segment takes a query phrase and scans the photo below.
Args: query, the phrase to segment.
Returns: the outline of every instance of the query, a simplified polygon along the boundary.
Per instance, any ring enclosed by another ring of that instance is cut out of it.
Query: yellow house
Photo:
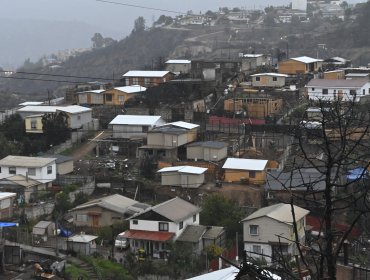
[[[254,184],[258,185],[260,184],[264,184],[266,180],[266,168],[268,160],[251,159],[235,158],[228,158],[222,168],[224,171],[224,182],[247,182],[250,184]]]
[[[43,115],[39,114],[37,115],[32,115],[25,117],[25,125],[26,133],[43,133],[43,126],[42,119]]]
[[[322,69],[322,66],[323,60],[319,59],[317,59],[305,56],[301,56],[301,57],[292,58],[279,62],[278,67],[278,72],[282,74],[289,74],[293,75],[298,74],[306,74],[312,72],[319,71],[317,70]]]
[[[146,91],[146,88],[142,86],[138,85],[134,85],[130,86],[118,87],[112,89],[106,90],[104,93],[104,104],[107,105],[122,105],[128,100],[136,96],[137,94],[142,93]]]

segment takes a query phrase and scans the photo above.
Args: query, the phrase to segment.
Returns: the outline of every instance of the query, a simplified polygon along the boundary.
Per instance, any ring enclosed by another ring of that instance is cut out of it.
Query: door
[[[99,227],[99,216],[95,215],[93,215],[92,218],[92,226],[95,227]]]
[[[87,104],[91,104],[91,94],[88,93],[87,96]]]

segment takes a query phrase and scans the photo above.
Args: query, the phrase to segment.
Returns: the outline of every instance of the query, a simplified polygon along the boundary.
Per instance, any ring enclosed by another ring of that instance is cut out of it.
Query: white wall
[[[247,254],[247,256],[252,258],[255,259],[260,259],[263,257],[261,256],[262,255],[250,253],[253,252],[253,245],[256,245],[261,246],[261,254],[267,255],[268,256],[272,256],[272,248],[271,246],[267,244],[253,243],[244,243],[244,250],[246,250]],[[267,263],[271,263],[271,258],[269,257],[264,257]]]
[[[55,162],[41,168],[36,168],[36,174],[34,175],[28,175],[29,178],[34,179],[43,183],[45,183],[50,182],[56,179],[56,166]],[[7,166],[1,166],[1,168],[0,179],[7,178],[13,176],[15,175],[13,174],[9,174],[9,167]],[[16,167],[16,175],[20,175],[27,176],[28,170],[28,168],[22,167]],[[52,166],[52,172],[51,174],[47,174],[47,166]]]
[[[76,129],[81,127],[85,124],[90,123],[92,120],[92,110],[84,112],[75,114],[67,114],[69,115],[70,123],[70,128],[72,129]]]
[[[308,95],[310,100],[322,100],[331,101],[338,100],[338,95],[341,90],[343,94],[343,98],[342,101],[354,101],[358,102],[359,101],[361,97],[366,96],[370,94],[369,90],[370,86],[370,83],[366,83],[362,88],[354,88],[356,91],[356,96],[350,95],[350,89],[348,88],[328,88],[328,94],[323,95],[323,88],[311,87],[307,87]],[[356,97],[355,100],[354,99],[354,97]],[[333,93],[336,92],[336,94]]]

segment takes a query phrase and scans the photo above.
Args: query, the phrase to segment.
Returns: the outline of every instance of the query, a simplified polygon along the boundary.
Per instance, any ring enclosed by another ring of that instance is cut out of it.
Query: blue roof
[[[2,222],[0,222],[0,228],[5,227],[13,227],[17,226],[17,223]]]
[[[346,175],[347,180],[352,181],[360,179],[368,179],[368,171],[365,169],[361,167],[360,167],[348,171],[347,176]]]

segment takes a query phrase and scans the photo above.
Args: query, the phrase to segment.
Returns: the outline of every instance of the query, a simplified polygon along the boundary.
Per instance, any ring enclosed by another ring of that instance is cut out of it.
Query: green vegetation
[[[102,278],[102,279],[111,280],[117,279],[124,280],[132,280],[134,279],[122,265],[118,264],[102,258],[95,258],[87,256],[86,255],[83,259],[83,260],[91,264],[94,268],[98,270],[98,274],[100,274]]]
[[[73,264],[67,264],[66,267],[65,272],[67,277],[66,279],[74,280],[78,280],[80,278],[78,277],[83,277],[83,279],[88,279],[88,273],[84,270],[80,268]]]

